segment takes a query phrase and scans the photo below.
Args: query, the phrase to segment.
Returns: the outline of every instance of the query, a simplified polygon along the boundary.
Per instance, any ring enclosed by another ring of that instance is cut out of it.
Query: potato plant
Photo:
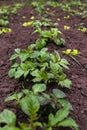
[[[32,76],[32,80],[34,83],[37,82],[42,82],[47,84],[53,82],[55,82],[62,86],[69,88],[70,88],[71,84],[71,81],[67,78],[66,74],[65,74],[63,69],[66,68],[64,69],[69,69],[68,66],[69,64],[66,59],[62,59],[57,51],[54,52],[54,54],[49,53],[47,48],[42,48],[44,49],[38,50],[36,48],[36,44],[33,44],[29,46],[28,49],[25,50],[15,49],[15,53],[12,55],[10,59],[12,62],[13,63],[10,70],[9,69],[9,73],[8,73],[11,78],[13,78],[13,76],[16,80],[17,79],[23,76],[25,79],[29,77],[30,76]],[[18,63],[17,61],[18,58]]]
[[[5,5],[0,8],[0,27],[7,27],[9,23],[8,18],[9,20],[9,16],[11,16],[13,14],[17,14],[17,10],[23,6],[23,4],[17,3],[12,6]]]
[[[39,127],[44,130],[52,130],[53,128],[64,127],[70,127],[76,129],[74,130],[78,130],[78,127],[74,120],[69,116],[70,112],[71,109],[72,111],[72,107],[71,104],[64,98],[66,97],[65,93],[58,89],[53,89],[51,93],[49,94],[46,93],[46,85],[44,84],[35,84],[32,86],[32,90],[30,90],[24,89],[22,92],[14,94],[7,98],[6,101],[9,101],[16,100],[17,106],[19,106],[23,112],[27,115],[29,124],[24,123],[20,122],[18,124],[19,128],[17,129],[26,130],[34,130]],[[4,130],[7,128],[5,127],[9,128],[9,126],[8,124],[10,123],[10,127],[12,126],[14,128],[16,120],[16,116],[11,112],[7,110],[3,110],[5,111],[1,113],[0,118],[1,123],[5,123],[8,125],[4,127],[2,129],[4,128]],[[12,115],[12,116],[9,121],[4,120],[4,119],[8,112],[9,116]],[[42,122],[39,120],[43,117],[44,118],[45,116],[45,120]],[[47,113],[48,107],[49,105],[49,110]],[[4,116],[3,120],[2,117],[2,116]],[[43,112],[42,110],[43,108]]]
[[[33,83],[32,88],[28,89],[24,89],[20,92],[9,96],[5,101],[7,102],[16,100],[15,101],[15,105],[24,113],[27,117],[26,121],[27,123],[17,121],[17,118],[15,114],[11,111],[6,109],[1,113],[0,114],[0,130],[35,130],[39,128],[43,130],[52,130],[56,128],[58,129],[61,127],[69,127],[75,130],[78,130],[78,126],[74,120],[70,117],[70,111],[73,110],[72,106],[68,100],[67,101],[65,93],[61,90],[59,86],[70,88],[72,83],[67,77],[66,73],[64,71],[65,69],[69,69],[69,64],[67,60],[63,58],[61,58],[59,53],[55,50],[53,54],[48,52],[48,50],[46,46],[49,42],[50,41],[58,46],[65,45],[65,40],[60,36],[62,36],[62,32],[57,28],[56,23],[54,25],[52,22],[48,17],[42,17],[41,20],[35,20],[34,18],[30,21],[23,24],[24,27],[30,26],[32,25],[33,26],[35,30],[33,33],[38,33],[38,39],[26,49],[21,50],[20,48],[15,49],[15,53],[11,56],[10,60],[12,63],[12,65],[8,73],[9,77],[12,78],[19,79],[22,77],[24,81],[28,80],[28,81]],[[12,14],[16,14],[18,9],[23,5],[20,4],[16,4],[13,8],[5,7],[4,8],[0,10],[0,14],[2,15],[2,19],[0,19],[0,26],[7,26],[9,22],[8,21],[8,17]],[[43,14],[46,14],[43,16],[48,16],[49,12],[48,13],[45,9],[46,4],[44,0],[40,0],[37,2],[35,1],[31,2],[31,5],[34,6],[39,13],[39,17]],[[73,12],[73,11],[70,4],[64,5],[60,4],[55,0],[51,2],[49,1],[47,2],[47,6],[52,6],[56,7],[60,5],[63,10],[68,10],[68,12],[73,13],[80,13],[78,12]],[[46,91],[48,90],[47,85],[52,83],[57,83],[59,88],[57,89],[55,88],[51,90],[51,92]],[[76,50],[73,51],[67,50],[63,53],[66,54],[76,54]],[[79,5],[82,11],[84,6],[85,5],[80,5],[81,4],[77,2],[73,2],[73,6],[75,5]],[[42,27],[46,27],[43,30]],[[67,19],[68,17],[64,18]],[[6,30],[9,31],[11,30]]]
[[[39,35],[38,40],[37,38],[36,43],[37,49],[40,49],[46,46],[49,41],[53,42],[54,43],[59,46],[65,45],[65,40],[61,37],[62,33],[61,31],[60,31],[56,28],[55,27],[50,29],[51,30],[41,30],[41,28],[37,26],[36,27],[36,28],[34,32],[35,34],[37,32]]]

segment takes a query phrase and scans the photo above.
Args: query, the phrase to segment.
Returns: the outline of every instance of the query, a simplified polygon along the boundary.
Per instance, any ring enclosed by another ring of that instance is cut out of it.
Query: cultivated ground
[[[51,6],[50,11],[55,15],[50,15],[49,18],[51,18],[53,22],[58,22],[57,28],[58,26],[59,30],[64,34],[62,35],[66,42],[66,43],[65,47],[59,47],[52,43],[51,42],[48,46],[49,51],[53,53],[54,49],[60,52],[62,56],[63,57],[67,58],[70,64],[69,68],[70,68],[67,73],[68,77],[72,80],[72,87],[70,90],[66,90],[65,88],[65,92],[69,101],[70,101],[73,106],[73,110],[71,114],[74,119],[75,119],[79,126],[79,130],[86,130],[87,128],[87,33],[83,33],[79,30],[77,29],[77,25],[81,23],[84,23],[85,27],[87,27],[87,19],[81,19],[81,17],[77,16],[70,16],[70,19],[64,19],[64,16],[70,15],[66,12],[62,12],[60,8],[52,8]],[[4,102],[4,99],[8,96],[14,92],[17,92],[22,89],[22,85],[20,81],[15,80],[8,77],[8,71],[11,65],[10,61],[9,60],[10,57],[13,53],[15,48],[19,48],[23,49],[27,48],[30,44],[34,43],[34,42],[37,37],[36,33],[32,35],[33,29],[31,26],[27,27],[23,27],[22,24],[25,22],[30,20],[31,16],[35,16],[35,19],[40,19],[38,14],[32,7],[25,5],[27,6],[25,6],[19,10],[18,14],[15,15],[10,17],[9,20],[10,21],[9,26],[12,30],[12,32],[10,33],[0,35],[0,110],[1,112],[4,108],[8,108],[12,110],[18,115],[18,119],[24,118],[22,117],[24,116],[20,114],[13,104],[14,103],[9,103],[9,104]],[[85,69],[77,64],[77,63],[67,56],[63,55],[62,52],[64,50],[69,49],[67,48],[74,49],[78,49],[81,53],[81,55],[79,55],[76,57],[80,63],[84,65],[86,69]],[[68,30],[64,30],[64,25],[70,26],[70,29]],[[60,21],[56,20],[60,17]],[[27,18],[23,19],[23,17],[24,16]],[[56,84],[56,88],[58,87]],[[10,1],[7,2],[10,3]],[[54,84],[53,87],[55,87]]]

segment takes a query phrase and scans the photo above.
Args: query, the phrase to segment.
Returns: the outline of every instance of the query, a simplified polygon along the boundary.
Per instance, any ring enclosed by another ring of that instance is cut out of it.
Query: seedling
[[[84,33],[87,33],[87,28],[85,27],[77,29]]]
[[[48,1],[47,4],[49,6],[57,7],[59,5],[57,1]]]
[[[22,4],[17,3],[17,4],[12,5],[14,6],[9,6],[5,5],[0,8],[0,27],[7,27],[9,23],[8,19],[11,14],[16,14],[18,9],[22,7],[24,5]]]
[[[39,0],[38,2],[34,1],[30,4],[35,7],[37,11],[41,14],[43,13],[45,5],[45,1],[43,0]]]
[[[47,130],[57,127],[55,128],[62,127],[71,127],[75,129],[76,130],[78,130],[78,126],[75,121],[71,118],[69,116],[70,110],[72,110],[72,106],[71,105],[65,98],[66,97],[65,93],[58,89],[53,89],[51,93],[52,94],[48,94],[44,92],[46,89],[46,88],[45,84],[35,84],[32,86],[32,90],[30,90],[24,89],[20,98],[17,102],[18,105],[21,109],[28,117],[28,124],[22,123],[18,123],[21,129],[29,129],[33,130],[39,126],[39,127],[45,129],[43,130]],[[14,100],[14,94],[6,99],[6,101]],[[43,117],[43,118],[45,117],[45,120],[42,122],[38,121]],[[47,114],[47,112],[48,108],[49,110]],[[46,118],[45,115],[45,113],[46,114]],[[18,95],[20,94],[15,94]],[[42,111],[43,108],[43,113]]]
[[[9,28],[3,28],[1,29],[0,30],[0,34],[6,33],[10,33],[12,30]]]
[[[34,31],[39,33],[39,38],[38,39],[42,39],[47,43],[49,40],[53,42],[57,45],[62,46],[60,45],[65,45],[65,41],[62,37],[61,39],[62,32],[60,31],[56,28],[52,28],[49,30],[41,30],[41,28],[37,27],[39,28],[35,28],[37,29]],[[39,41],[40,41],[41,40],[39,40]],[[36,42],[37,42],[37,41],[36,40]]]
[[[67,0],[64,2],[60,3],[60,5],[63,11],[67,11],[68,12],[72,15],[82,16],[80,17],[85,18],[87,17],[86,4],[87,3],[81,3],[81,1],[74,1],[68,2]],[[74,7],[78,9],[76,9],[74,10],[72,7]],[[77,7],[78,7],[79,8],[77,8]]]
[[[36,47],[36,45],[35,44],[31,44],[33,45],[29,46],[27,50],[25,50],[15,49],[15,53],[11,56],[10,60],[11,60],[13,64],[11,68],[8,73],[11,78],[13,77],[17,79],[21,77],[22,75],[24,78],[28,78],[28,76],[32,76],[32,81],[35,82],[42,82],[47,84],[48,83],[55,82],[62,86],[69,88],[70,88],[71,84],[71,81],[69,79],[68,80],[66,75],[63,71],[63,67],[64,68],[68,69],[69,62],[68,64],[67,60],[61,58],[58,52],[54,52],[54,54],[51,54],[46,51],[49,49],[45,48],[44,48],[40,50],[35,49]],[[19,59],[20,61],[20,63],[19,63],[15,60]]]
[[[52,20],[44,17],[42,17],[41,20],[38,20],[34,21],[33,26],[35,28],[43,26],[47,27],[46,26],[48,27],[49,26],[52,27],[50,26],[55,26],[55,24],[53,25],[52,21],[50,21]]]
[[[6,27],[8,24],[9,23],[8,20],[0,19],[0,27]]]
[[[64,25],[64,30],[69,30],[70,28],[70,26]]]
[[[68,15],[63,17],[65,18],[63,19],[68,19],[66,20],[70,19],[70,16]]]
[[[73,55],[74,56],[80,54],[80,52],[76,49],[70,50],[72,49],[68,49],[62,52],[67,55]]]
[[[36,18],[33,16],[31,16],[30,19],[33,20]]]
[[[31,21],[23,23],[24,28],[25,27],[30,26],[32,25],[34,21]]]

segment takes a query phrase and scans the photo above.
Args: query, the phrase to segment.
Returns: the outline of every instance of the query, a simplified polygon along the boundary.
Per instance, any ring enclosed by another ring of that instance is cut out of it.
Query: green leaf
[[[26,50],[22,50],[19,54],[19,57],[22,63],[24,61],[29,57],[29,54]]]
[[[58,89],[53,89],[53,95],[57,98],[62,98],[66,97],[65,93]]]
[[[59,64],[63,67],[67,69],[69,69],[68,66],[69,64],[67,60],[65,59],[61,59],[60,63]]]
[[[1,114],[0,112],[0,123],[5,123],[12,126],[15,126],[16,122],[16,116],[12,111],[5,109],[4,110]]]
[[[76,129],[74,130],[79,130],[78,127],[78,126],[75,121],[71,118],[66,118],[66,119],[58,124],[58,126],[66,127],[70,127]]]
[[[52,60],[55,64],[56,60],[56,57],[52,54],[50,54],[51,61]]]
[[[51,99],[49,94],[43,93],[42,92],[42,96],[38,96],[38,98],[40,102],[41,105],[45,105],[50,103]]]
[[[20,129],[16,127],[6,126],[1,128],[0,126],[0,130],[20,130]]]
[[[24,78],[26,78],[28,76],[29,72],[29,71],[30,70],[24,72]]]
[[[65,109],[61,109],[57,111],[55,116],[51,113],[49,116],[49,121],[48,122],[49,126],[54,126],[58,123],[65,119],[69,114],[69,111]]]
[[[5,101],[6,102],[14,100],[19,100],[23,95],[23,93],[21,92],[17,94],[14,94],[6,98]]]
[[[29,96],[31,93],[31,91],[27,89],[23,89],[22,91],[25,95]]]
[[[21,77],[24,73],[24,71],[19,67],[15,73],[15,79],[17,79]]]
[[[20,104],[21,108],[25,114],[29,115],[28,116],[33,114],[37,112],[38,112],[38,111],[40,107],[40,105],[38,99],[35,97],[37,96],[31,95],[28,97],[24,97],[26,98],[21,99]]]
[[[8,73],[9,77],[11,78],[15,77],[15,73],[16,69],[15,68],[11,68]]]
[[[18,54],[13,54],[10,58],[11,61],[16,59],[18,56]]]
[[[42,93],[42,96],[40,95],[37,96],[38,100],[40,104],[41,105],[45,105],[49,103],[50,101],[51,100],[49,95],[44,93]]]
[[[61,59],[60,54],[56,51],[55,50],[56,57],[55,55],[56,61],[60,61]]]
[[[19,67],[19,64],[17,63],[15,63],[10,67],[15,68]]]
[[[55,116],[56,122],[57,123],[63,121],[69,114],[69,110],[67,109],[61,109],[57,111]]]
[[[41,36],[44,38],[51,38],[51,32],[46,30],[45,30],[41,32]]]
[[[20,52],[20,48],[16,48],[15,51],[18,55]]]
[[[59,85],[61,85],[63,87],[70,88],[72,84],[72,82],[68,79],[64,79],[63,81],[59,81]]]
[[[44,39],[37,39],[35,48],[40,50],[46,46],[46,40]]]
[[[39,70],[37,69],[33,71],[32,70],[31,75],[35,77],[39,77]]]
[[[31,56],[31,58],[38,58],[40,54],[40,52],[38,51],[34,51]]]
[[[40,105],[38,99],[37,100],[36,96],[32,95],[31,94],[28,100],[29,104],[28,103],[29,111],[30,113],[34,113],[38,112],[38,111],[40,107]]]
[[[28,127],[28,124],[22,122],[18,122],[18,126],[19,124],[20,128],[25,129]]]
[[[58,69],[58,64],[56,63],[54,63],[50,61],[50,66],[52,73],[57,74],[59,67]]]
[[[30,114],[28,108],[29,100],[28,102],[28,97],[26,97],[20,100],[20,105],[23,112],[29,116]]]
[[[31,81],[35,82],[39,82],[43,79],[42,78],[40,74],[40,71],[37,69],[33,71],[32,70],[31,75],[36,78],[32,78],[34,79]]]
[[[62,41],[61,43],[60,39],[55,39],[54,42],[55,40],[56,45],[60,46],[61,44],[62,46]]]
[[[34,122],[33,125],[35,128],[38,126],[42,128],[43,127],[41,122]]]
[[[42,92],[46,90],[46,85],[44,84],[34,84],[32,87],[32,88],[35,94],[36,93]]]
[[[61,105],[62,107],[69,110],[73,110],[72,106],[69,101],[68,101],[65,99],[59,99],[58,101]]]
[[[20,66],[24,71],[30,71],[34,70],[37,66],[38,63],[29,61],[25,61],[25,63],[21,63]]]
[[[49,127],[50,126],[54,126],[56,123],[55,122],[55,118],[53,114],[51,112],[49,115],[48,122]]]

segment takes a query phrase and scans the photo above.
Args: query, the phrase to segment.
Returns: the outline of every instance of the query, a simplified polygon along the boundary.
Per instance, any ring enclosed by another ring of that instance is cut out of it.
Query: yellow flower
[[[63,19],[70,19],[70,16],[68,15],[63,17],[65,18]]]
[[[70,26],[64,25],[64,30],[69,30],[70,28]]]
[[[81,32],[86,33],[87,32],[87,28],[86,27],[82,27],[84,28],[80,29]]]
[[[80,52],[76,49],[70,50],[72,49],[65,49],[67,50],[63,51],[64,54],[69,55],[75,55],[73,56],[80,54]]]
[[[24,28],[25,27],[30,26],[32,25],[34,21],[31,21],[23,23]]]
[[[87,28],[85,27],[81,28],[79,28],[77,29],[84,33],[86,33],[87,32]]]
[[[33,20],[36,18],[33,16],[32,15],[30,19]]]
[[[62,52],[67,55],[71,53],[71,49],[66,49],[66,50]]]
[[[71,53],[73,55],[77,55],[81,53],[77,50],[77,49],[73,49]]]
[[[9,33],[13,30],[10,28],[3,28],[0,30],[0,34],[5,33]]]
[[[57,18],[57,21],[61,21],[61,19],[59,18]]]
[[[23,19],[27,18],[25,17],[27,16],[22,16]]]

